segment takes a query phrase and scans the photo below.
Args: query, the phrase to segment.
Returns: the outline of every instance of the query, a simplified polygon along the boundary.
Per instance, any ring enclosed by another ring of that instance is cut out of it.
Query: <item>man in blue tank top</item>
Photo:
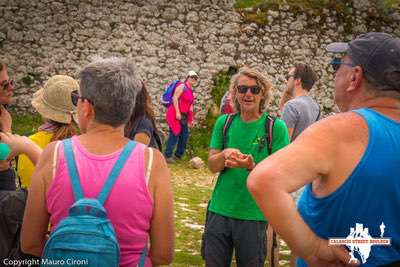
[[[400,39],[385,33],[372,32],[360,36],[348,43],[333,43],[327,46],[327,50],[336,56],[331,63],[335,73],[335,102],[342,112],[317,122],[303,132],[293,143],[257,165],[251,173],[247,182],[248,188],[269,222],[300,258],[296,266],[400,266],[400,77]],[[289,193],[300,189],[303,185],[307,185],[300,199],[298,211]]]

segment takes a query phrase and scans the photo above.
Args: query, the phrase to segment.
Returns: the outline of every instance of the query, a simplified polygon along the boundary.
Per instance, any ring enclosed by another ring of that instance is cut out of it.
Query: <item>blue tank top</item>
[[[354,231],[357,225],[359,231],[361,226],[367,231],[372,238],[380,238],[383,231],[383,238],[391,238],[391,246],[372,246],[366,261],[360,266],[379,266],[400,260],[400,124],[370,109],[359,109],[354,111],[365,119],[369,129],[369,139],[367,147],[360,161],[346,181],[335,191],[327,196],[318,198],[313,195],[311,184],[307,185],[298,203],[298,208],[301,215],[310,228],[320,237],[325,239],[334,238],[345,238],[350,235],[350,230]],[[303,260],[297,260],[297,266],[307,266]],[[354,256],[362,263],[361,257],[355,251]]]

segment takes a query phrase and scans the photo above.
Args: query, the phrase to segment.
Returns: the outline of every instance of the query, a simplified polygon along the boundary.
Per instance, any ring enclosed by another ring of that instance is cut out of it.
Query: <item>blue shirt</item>
[[[400,260],[400,124],[370,109],[360,109],[354,111],[364,118],[367,123],[369,131],[369,139],[367,147],[360,161],[346,181],[334,192],[327,196],[320,198],[315,197],[312,193],[312,188],[311,184],[307,186],[299,201],[298,209],[304,220],[318,236],[325,239],[334,238],[345,238],[355,231],[358,233],[357,238],[367,237],[371,238],[382,238],[391,238],[391,246],[371,246],[368,252],[368,246],[363,248],[364,262],[361,266],[379,266]],[[299,259],[296,266],[306,266],[303,260]],[[361,262],[363,262],[359,254],[354,251],[354,256]]]

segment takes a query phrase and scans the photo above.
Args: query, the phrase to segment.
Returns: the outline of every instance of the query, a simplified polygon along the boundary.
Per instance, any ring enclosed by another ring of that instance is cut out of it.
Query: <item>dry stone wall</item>
[[[163,121],[164,108],[159,104],[159,97],[165,85],[173,79],[184,77],[188,69],[193,69],[199,73],[201,81],[196,90],[195,110],[199,119],[203,118],[212,105],[211,92],[214,76],[221,71],[226,71],[230,66],[239,67],[245,65],[258,66],[269,76],[275,87],[270,110],[276,110],[280,94],[284,88],[287,69],[297,62],[305,62],[311,64],[316,70],[320,78],[312,92],[326,113],[334,109],[333,96],[333,74],[328,65],[330,58],[324,50],[324,46],[332,41],[349,40],[360,33],[368,31],[385,31],[400,36],[400,17],[398,13],[382,15],[366,0],[349,2],[347,13],[343,14],[334,9],[323,9],[318,12],[310,11],[304,12],[286,5],[267,12],[268,25],[262,26],[245,22],[240,14],[233,9],[234,1],[210,0],[158,0],[138,1],[119,0],[113,1],[91,0],[67,0],[63,1],[43,0],[0,0],[0,46],[3,58],[9,63],[10,72],[17,82],[15,102],[12,106],[19,111],[31,111],[31,95],[53,74],[65,74],[76,76],[78,70],[95,56],[122,56],[131,58],[137,66],[151,93],[158,120]]]

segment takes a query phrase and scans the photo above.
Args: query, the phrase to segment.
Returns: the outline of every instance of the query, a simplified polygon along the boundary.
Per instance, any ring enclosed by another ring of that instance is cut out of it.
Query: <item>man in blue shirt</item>
[[[307,129],[291,144],[257,165],[250,175],[247,184],[251,193],[271,225],[300,258],[296,266],[357,266],[400,266],[400,221],[398,214],[400,207],[400,113],[400,39],[385,33],[372,32],[360,36],[348,43],[334,43],[327,46],[327,50],[337,55],[331,63],[335,73],[335,101],[342,113],[323,119]],[[298,212],[289,193],[307,185],[300,199]],[[357,240],[346,247],[328,243],[330,238],[339,238],[339,240]],[[375,243],[377,237],[381,241],[391,240],[391,244],[382,245]],[[380,225],[386,225],[383,233]]]

